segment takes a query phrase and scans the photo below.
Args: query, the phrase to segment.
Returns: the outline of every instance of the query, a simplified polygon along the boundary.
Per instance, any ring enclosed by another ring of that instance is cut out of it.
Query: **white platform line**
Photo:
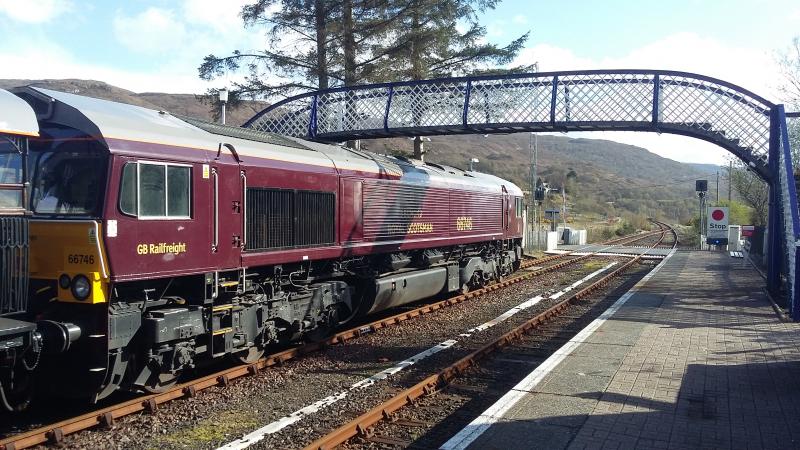
[[[465,449],[471,444],[493,424],[499,421],[505,414],[511,408],[536,387],[542,380],[547,375],[596,330],[627,302],[630,297],[634,294],[652,278],[675,252],[674,248],[656,267],[621,297],[609,308],[577,334],[574,338],[566,343],[490,407],[458,433],[441,446],[441,450],[460,450]]]
[[[364,388],[384,379],[434,354],[453,346],[458,341],[448,340],[415,355],[391,367],[353,384],[347,390],[341,391],[302,408],[289,415],[277,420],[219,448],[227,450],[239,450],[244,449],[255,443],[260,441],[270,434],[277,432],[286,427],[301,420],[306,417],[319,411],[324,408],[345,398],[354,390]]]
[[[540,296],[536,296],[510,309],[499,316],[474,328],[469,329],[464,333],[460,334],[461,337],[470,337],[473,333],[485,330],[493,326],[506,320],[514,315],[539,303],[544,297]],[[593,272],[558,292],[547,298],[551,299],[557,299],[581,284],[593,278],[617,264],[616,262],[613,262]]]
[[[436,345],[397,364],[351,385],[348,389],[331,395],[315,402],[258,429],[238,439],[218,448],[218,450],[240,450],[262,440],[268,435],[273,434],[347,397],[353,390],[365,388],[385,379],[403,370],[432,355],[449,348],[456,344],[457,340],[448,340]],[[540,296],[536,296],[514,307],[497,317],[477,327],[469,329],[461,337],[468,337],[475,333],[488,329],[522,311],[533,306],[544,299]],[[605,271],[618,263],[614,262],[599,269],[549,297],[551,299],[556,299],[585,282]]]

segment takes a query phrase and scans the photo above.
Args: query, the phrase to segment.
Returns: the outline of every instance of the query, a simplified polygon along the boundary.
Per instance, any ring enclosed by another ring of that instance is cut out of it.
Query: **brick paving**
[[[800,448],[800,324],[780,322],[762,291],[764,283],[756,271],[724,253],[698,252],[679,252],[615,314],[495,424],[473,443],[469,448],[533,448],[606,449],[629,448],[720,448],[767,449]],[[587,358],[598,370],[587,370]]]

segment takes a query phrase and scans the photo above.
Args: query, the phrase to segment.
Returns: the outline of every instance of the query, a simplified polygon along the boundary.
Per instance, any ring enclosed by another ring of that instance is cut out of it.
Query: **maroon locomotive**
[[[252,362],[270,345],[320,337],[353,318],[433,296],[472,289],[513,272],[520,266],[523,223],[522,191],[514,184],[491,175],[203,122],[154,110],[30,87],[15,90],[37,113],[41,137],[31,142],[31,308],[44,328],[44,347],[56,356],[43,358],[41,372],[60,391],[100,399],[117,389],[157,391],[173,383],[181,372],[225,355]]]

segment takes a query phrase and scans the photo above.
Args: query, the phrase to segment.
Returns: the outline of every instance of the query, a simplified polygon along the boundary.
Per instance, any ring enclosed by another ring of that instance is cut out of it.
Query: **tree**
[[[267,40],[265,49],[253,52],[233,51],[229,56],[219,57],[213,54],[205,57],[198,70],[201,79],[210,80],[226,73],[246,69],[248,73],[243,83],[236,83],[231,92],[234,104],[243,94],[255,97],[288,96],[300,92],[344,85],[353,85],[363,81],[372,62],[369,58],[358,60],[357,55],[367,50],[366,46],[373,39],[384,34],[388,25],[386,14],[388,0],[258,0],[254,3],[244,6],[241,14],[245,27],[267,27]]]
[[[489,65],[504,66],[511,62],[522,48],[528,37],[528,32],[502,47],[485,41],[486,29],[478,23],[478,14],[497,5],[499,0],[395,0],[392,10],[395,14],[388,32],[389,39],[375,41],[371,48],[372,54],[379,57],[371,80],[378,81],[416,80],[471,74],[478,72],[515,72],[530,71],[533,66],[524,66],[507,69],[494,69]],[[420,123],[425,106],[419,99],[412,107],[414,123]],[[414,157],[421,160],[424,156],[422,139],[418,136],[414,141]]]
[[[753,213],[752,208],[741,202],[735,201],[721,200],[717,206],[728,207],[729,209],[729,224],[734,225],[749,225],[752,221]]]
[[[733,168],[731,175],[731,182],[738,195],[742,202],[752,209],[750,219],[753,225],[760,226],[765,226],[767,223],[768,203],[769,197],[769,187],[760,177],[741,164]]]
[[[783,76],[783,82],[780,86],[780,90],[784,97],[784,100],[791,109],[795,110],[800,110],[800,35],[793,39],[791,46],[786,50],[779,54],[778,62]],[[800,119],[789,119],[787,124],[794,169],[797,177],[800,170]]]
[[[793,40],[791,46],[786,50],[779,53],[778,61],[783,77],[783,82],[780,89],[785,98],[784,101],[796,108],[800,107],[800,36],[796,36]]]
[[[230,71],[248,70],[244,82],[234,84],[229,102],[235,108],[242,96],[258,97],[287,96],[299,92],[343,85],[348,86],[366,82],[402,81],[475,73],[519,71],[530,70],[532,66],[494,69],[491,65],[507,65],[518,54],[527,38],[527,33],[503,47],[485,42],[486,30],[478,22],[478,13],[495,7],[499,0],[258,0],[242,9],[245,26],[266,26],[268,33],[267,49],[256,52],[235,51],[228,56],[207,55],[199,68],[200,77],[209,81]],[[413,105],[415,118],[418,123],[425,105]],[[415,156],[422,158],[421,138],[415,140]]]

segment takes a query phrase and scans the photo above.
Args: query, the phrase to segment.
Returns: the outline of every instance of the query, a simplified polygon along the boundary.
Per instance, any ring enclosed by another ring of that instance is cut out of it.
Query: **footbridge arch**
[[[792,316],[800,321],[800,274],[794,267],[800,264],[800,221],[784,107],[732,83],[693,73],[659,70],[592,70],[449,78],[342,87],[304,93],[273,104],[255,115],[244,126],[258,130],[326,142],[405,136],[506,133],[513,132],[640,131],[677,134],[701,139],[723,147],[745,163],[771,186],[770,194],[768,287],[774,292],[786,290]]]

